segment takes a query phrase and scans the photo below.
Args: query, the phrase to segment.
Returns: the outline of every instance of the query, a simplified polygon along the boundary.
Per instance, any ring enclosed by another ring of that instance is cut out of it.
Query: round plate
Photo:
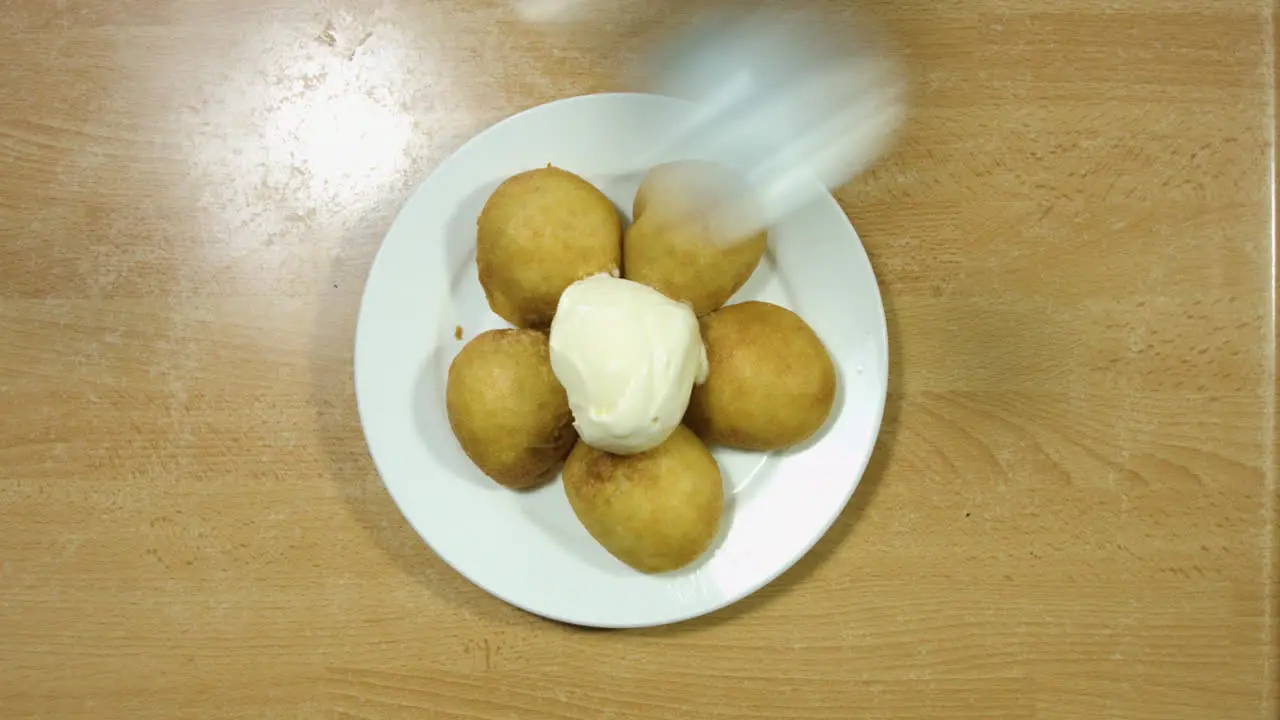
[[[527,611],[564,622],[601,627],[652,626],[684,620],[722,608],[763,587],[806,553],[837,518],[857,485],[872,452],[885,404],[888,366],[886,320],[872,267],[846,215],[829,195],[772,229],[768,254],[749,282],[733,300],[761,299],[789,307],[805,318],[825,343],[836,364],[841,385],[832,418],[818,436],[802,448],[772,455],[715,449],[726,481],[726,517],[713,549],[691,567],[670,574],[646,575],[629,568],[602,549],[576,519],[559,480],[533,492],[518,493],[497,486],[469,462],[450,431],[443,393],[449,365],[466,340],[504,323],[490,311],[479,283],[475,261],[476,220],[485,201],[501,181],[518,172],[551,164],[581,175],[605,192],[627,215],[645,168],[635,166],[691,108],[681,100],[645,94],[601,94],[556,101],[515,115],[477,135],[450,157],[416,190],[391,227],[372,266],[360,308],[355,349],[355,384],[360,416],[372,457],[390,494],[415,530],[452,567],[488,592]]]

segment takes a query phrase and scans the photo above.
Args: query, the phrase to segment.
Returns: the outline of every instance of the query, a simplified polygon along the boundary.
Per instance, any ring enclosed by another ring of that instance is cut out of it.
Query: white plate
[[[726,481],[726,515],[720,539],[706,557],[681,572],[652,576],[634,571],[612,557],[591,538],[572,513],[559,480],[535,492],[517,493],[498,487],[470,463],[451,434],[445,411],[444,386],[449,365],[466,340],[504,323],[488,309],[477,275],[474,250],[476,219],[486,199],[501,181],[516,173],[550,163],[590,179],[628,213],[644,169],[628,165],[656,146],[689,109],[681,100],[642,94],[601,94],[553,102],[515,115],[477,135],[446,160],[415,192],[394,222],[373,264],[360,309],[355,348],[355,383],[360,415],[371,454],[387,488],[409,522],[434,551],[465,577],[494,595],[527,611],[568,623],[605,627],[651,626],[679,621],[717,610],[756,591],[796,562],[826,531],[849,500],[871,455],[885,404],[888,368],[886,323],[875,277],[858,237],[842,210],[829,195],[774,229],[765,261],[734,300],[762,299],[790,307],[807,320],[828,347],[839,371],[840,389],[831,422],[806,448],[771,455],[716,449]],[[459,326],[465,341],[454,339]]]

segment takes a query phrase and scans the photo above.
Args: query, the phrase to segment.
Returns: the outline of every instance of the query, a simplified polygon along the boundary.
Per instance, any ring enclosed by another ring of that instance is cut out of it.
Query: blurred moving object
[[[751,217],[767,225],[810,201],[821,190],[835,190],[868,168],[889,149],[906,112],[906,79],[886,34],[864,12],[838,18],[806,3],[718,3],[693,9],[627,0],[513,0],[522,19],[550,25],[580,25],[579,33],[603,23],[605,31],[623,32],[654,17],[682,13],[677,30],[661,33],[651,40],[635,69],[619,69],[633,89],[686,98],[697,106],[685,125],[674,129],[668,142],[637,162],[646,166],[679,159],[701,159],[725,164],[742,172],[755,192]]]

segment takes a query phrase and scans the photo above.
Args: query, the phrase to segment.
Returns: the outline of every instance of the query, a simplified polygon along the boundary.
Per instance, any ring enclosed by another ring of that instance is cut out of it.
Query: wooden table
[[[7,718],[769,718],[1012,718],[1257,719],[1277,717],[1277,508],[1273,291],[1274,11],[1265,1],[1164,0],[883,0],[870,6],[900,37],[917,85],[913,117],[897,153],[839,195],[873,256],[888,309],[893,362],[887,418],[872,466],[842,519],[813,552],[766,590],[716,615],[674,627],[628,632],[583,631],[527,616],[470,585],[423,546],[384,493],[362,441],[351,385],[351,344],[361,284],[384,231],[414,185],[466,138],[505,115],[546,100],[610,88],[609,58],[633,53],[634,41],[574,44],[517,24],[499,1],[16,0],[0,6],[0,522],[0,716]]]

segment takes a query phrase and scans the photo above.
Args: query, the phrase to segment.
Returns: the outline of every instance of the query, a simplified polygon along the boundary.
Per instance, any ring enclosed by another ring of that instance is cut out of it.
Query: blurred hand
[[[615,68],[629,88],[685,98],[695,103],[687,125],[671,129],[670,141],[639,162],[646,166],[683,158],[707,160],[739,170],[753,190],[751,215],[769,224],[818,196],[812,180],[833,191],[866,169],[888,149],[905,114],[905,80],[895,54],[869,17],[844,8],[826,11],[805,1],[769,2],[708,0],[689,4],[668,0],[513,0],[522,16],[548,27],[575,27],[573,34],[603,39],[635,34],[636,27],[661,19],[663,31],[645,36],[636,68]]]
[[[511,0],[516,15],[524,22],[549,26],[589,23],[597,27],[601,25],[616,29],[625,29],[653,17],[669,14],[687,4],[671,0]]]

